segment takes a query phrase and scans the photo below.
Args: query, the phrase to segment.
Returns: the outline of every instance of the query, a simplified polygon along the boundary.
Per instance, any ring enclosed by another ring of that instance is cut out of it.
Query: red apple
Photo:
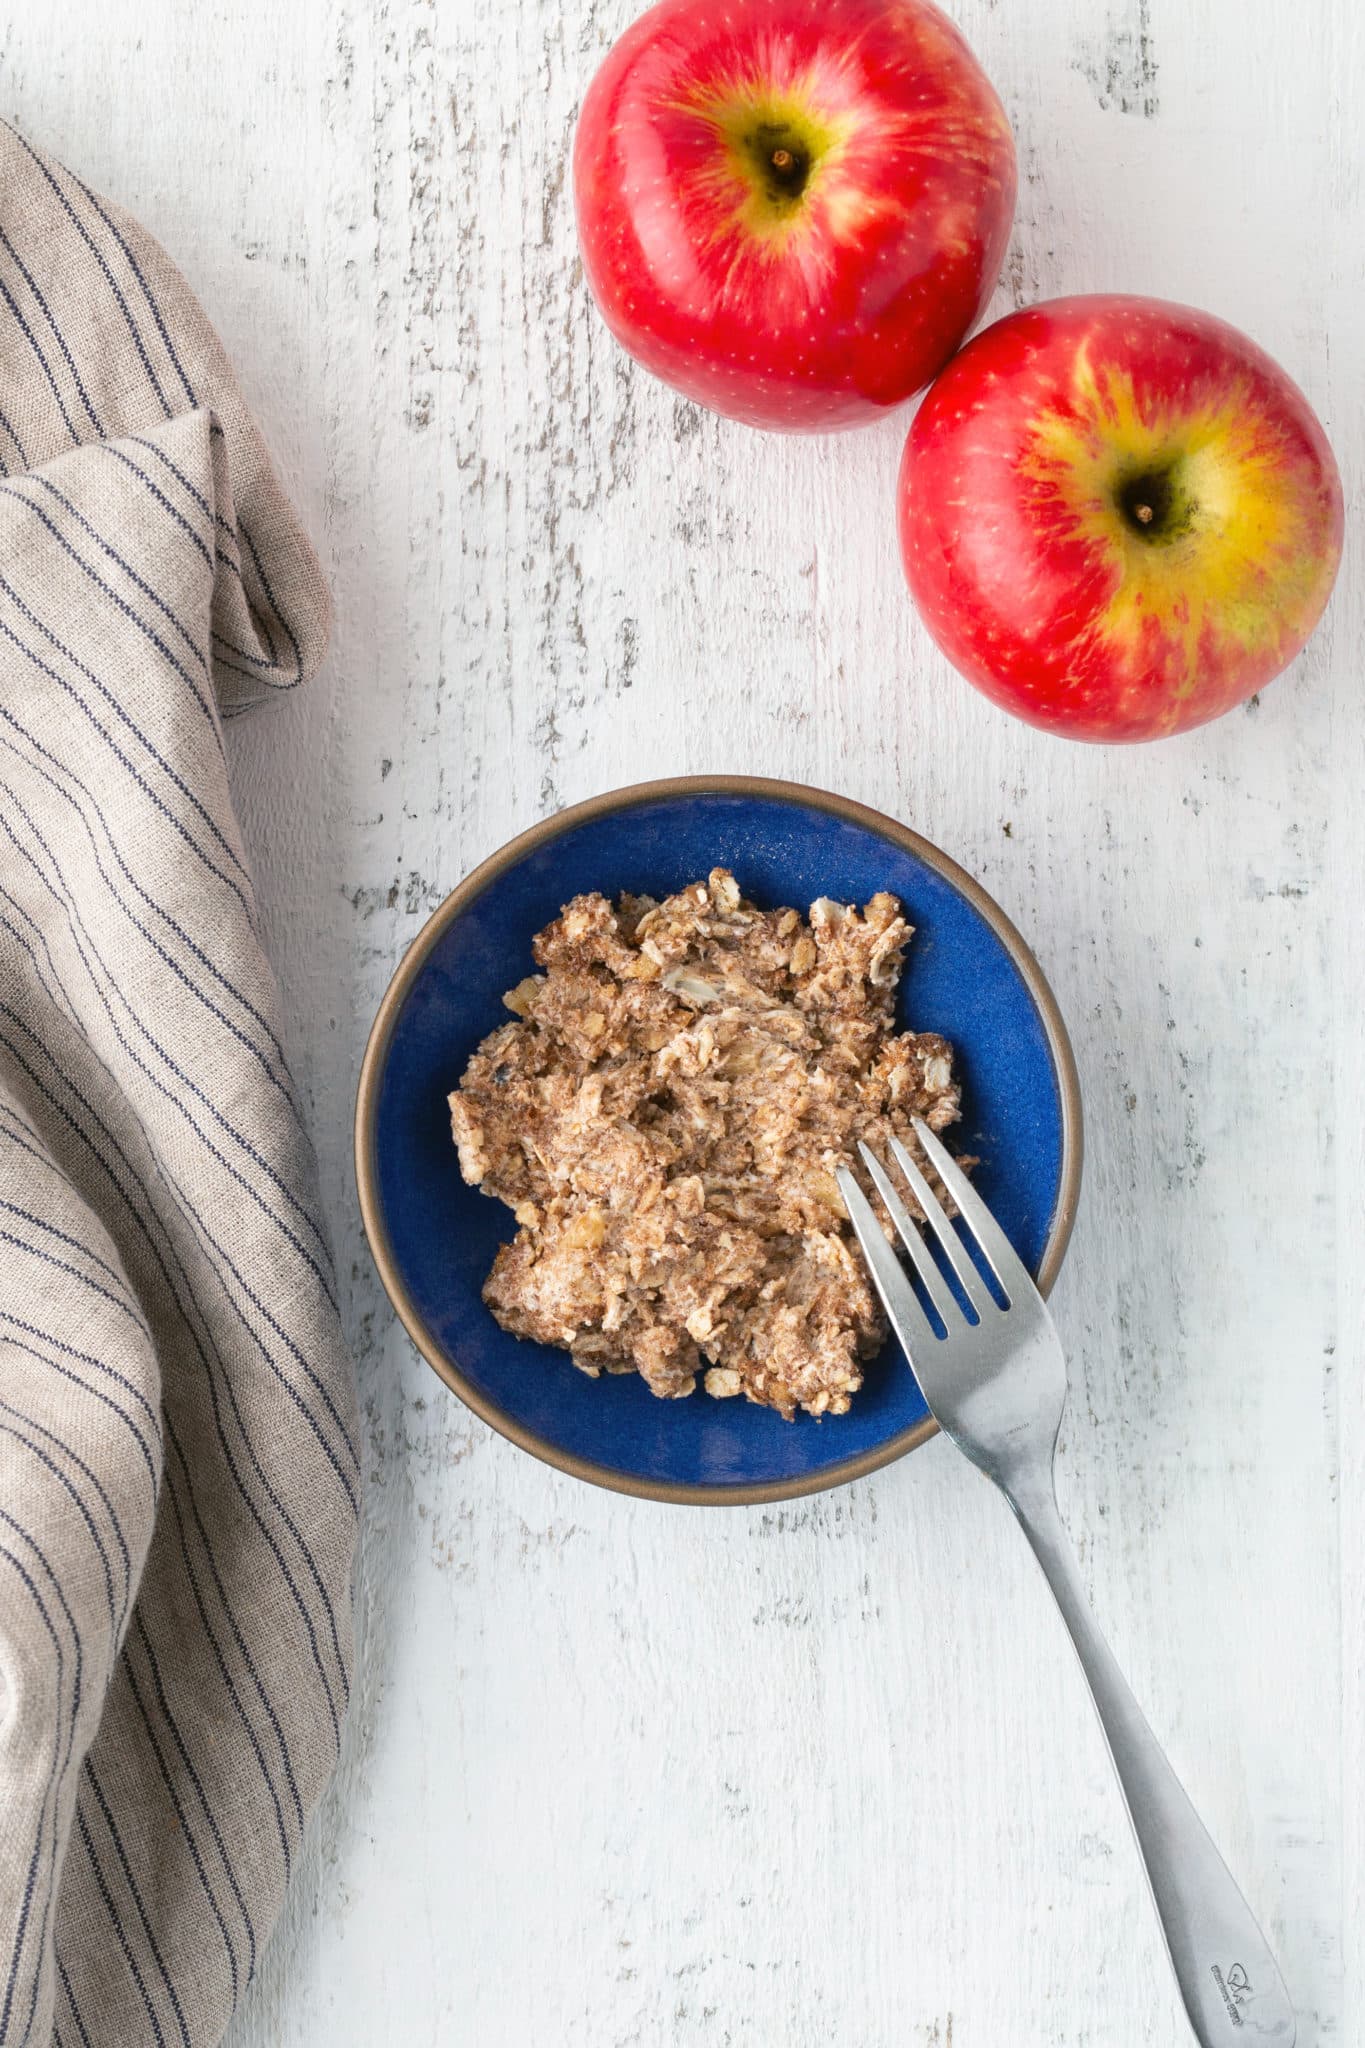
[[[661,0],[611,50],[585,96],[574,145],[574,190],[584,265],[591,290],[613,335],[648,369],[693,399],[748,425],[817,431],[857,424],[906,399],[940,370],[982,312],[997,277],[1012,219],[1016,173],[1011,135],[997,96],[956,29],[924,0]]]
[[[977,337],[939,378],[914,419],[901,464],[898,506],[902,554],[911,590],[933,637],[956,667],[996,702],[1034,724],[1079,739],[1128,742],[1180,732],[1223,713],[1270,681],[1301,649],[1326,605],[1340,559],[1343,517],[1340,481],[1326,436],[1302,393],[1256,344],[1215,317],[1158,300],[1101,295],[1052,301],[1006,317]]]

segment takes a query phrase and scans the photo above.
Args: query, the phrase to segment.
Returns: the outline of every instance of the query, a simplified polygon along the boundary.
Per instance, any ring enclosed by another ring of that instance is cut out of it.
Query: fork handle
[[[1294,2048],[1296,2018],[1270,1947],[1144,1717],[1093,1617],[1048,1475],[1032,1486],[1003,1488],[1053,1592],[1087,1678],[1135,1834],[1186,2012],[1201,2048],[1247,2048],[1254,2042]]]

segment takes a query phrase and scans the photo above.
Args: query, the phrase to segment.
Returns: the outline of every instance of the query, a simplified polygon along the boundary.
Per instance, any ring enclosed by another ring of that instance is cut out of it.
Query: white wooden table
[[[633,0],[75,0],[11,4],[0,13],[5,113],[143,218],[178,257],[218,323],[332,571],[335,653],[306,696],[233,731],[239,792],[325,1178],[362,1386],[369,1493],[357,1594],[364,1656],[342,1768],[232,2048],[722,2048],[1124,2048],[1185,2038],[1098,1733],[1046,1594],[998,1498],[940,1442],[849,1491],[778,1510],[690,1512],[612,1498],[541,1468],[469,1417],[397,1333],[362,1244],[349,1161],[358,1056],[381,989],[425,914],[472,863],[549,809],[618,783],[676,771],[766,771],[838,788],[908,819],[981,875],[1037,947],[1072,1027],[1087,1100],[1089,1163],[1080,1224],[1055,1303],[1074,1371],[1061,1489],[1100,1617],[1281,1954],[1308,2047],[1365,2040],[1365,1415],[1362,1411],[1365,761],[1360,525],[1325,629],[1262,703],[1186,739],[1139,751],[1083,749],[1030,733],[956,681],[902,594],[890,506],[905,418],[830,442],[763,440],[678,404],[611,347],[578,278],[566,172],[577,97]],[[1137,288],[1203,304],[1246,327],[1299,377],[1329,425],[1360,521],[1365,337],[1358,96],[1365,39],[1349,0],[954,0],[1016,123],[1020,212],[998,308],[1067,290]]]

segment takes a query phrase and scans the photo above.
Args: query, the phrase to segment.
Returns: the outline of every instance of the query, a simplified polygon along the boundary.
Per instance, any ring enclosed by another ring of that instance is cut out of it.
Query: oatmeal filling
[[[518,1232],[498,1253],[483,1293],[497,1321],[514,1334],[565,1349],[586,1374],[638,1372],[659,1397],[688,1396],[701,1376],[713,1397],[743,1396],[786,1415],[845,1413],[886,1330],[853,1238],[834,1176],[861,1138],[881,1153],[893,1133],[922,1161],[910,1119],[940,1131],[960,1113],[950,1045],[938,1034],[894,1031],[894,997],[911,932],[894,897],[879,893],[860,911],[822,897],[804,919],[794,908],[762,911],[743,898],[732,875],[722,868],[670,898],[578,896],[533,941],[538,971],[504,997],[513,1017],[478,1047],[449,1103],[463,1176],[514,1211]]]

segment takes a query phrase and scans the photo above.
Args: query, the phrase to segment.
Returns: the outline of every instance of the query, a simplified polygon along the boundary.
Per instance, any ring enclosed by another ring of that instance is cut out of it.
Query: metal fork
[[[972,1312],[966,1312],[880,1161],[863,1144],[858,1149],[945,1333],[936,1330],[853,1174],[840,1168],[838,1179],[851,1222],[887,1312],[931,1411],[945,1433],[1003,1492],[1030,1542],[1070,1633],[1091,1691],[1134,1830],[1186,2013],[1201,2048],[1271,2042],[1293,2048],[1297,2022],[1268,1943],[1144,1718],[1093,1617],[1056,1503],[1052,1463],[1066,1396],[1066,1371],[1061,1345],[1047,1308],[1000,1226],[934,1133],[916,1118],[915,1134],[997,1280],[1008,1305],[1001,1307],[912,1156],[893,1139],[893,1156]]]

